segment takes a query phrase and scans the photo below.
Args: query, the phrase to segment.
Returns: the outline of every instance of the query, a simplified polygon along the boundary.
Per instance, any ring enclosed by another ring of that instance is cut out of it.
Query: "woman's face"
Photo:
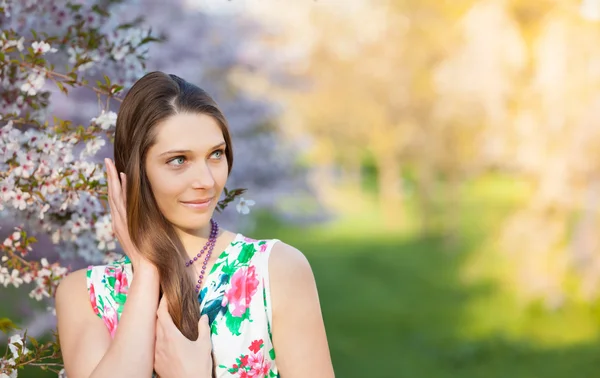
[[[223,134],[216,120],[206,114],[196,114],[182,113],[171,116],[157,125],[155,143],[148,151],[145,162],[147,175],[156,201],[161,212],[176,228],[188,233],[195,233],[208,225],[228,177],[228,164],[225,152],[226,147]]]

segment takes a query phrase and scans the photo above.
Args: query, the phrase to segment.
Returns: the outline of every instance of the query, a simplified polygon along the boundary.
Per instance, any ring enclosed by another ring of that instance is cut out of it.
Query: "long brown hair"
[[[174,75],[170,75],[160,72],[151,72],[137,81],[128,92],[121,105],[117,119],[114,146],[115,165],[118,171],[127,174],[127,218],[128,228],[132,241],[143,256],[157,267],[160,277],[161,292],[169,299],[168,309],[175,324],[183,334],[191,340],[196,340],[198,336],[199,306],[194,286],[194,279],[184,265],[187,258],[187,254],[173,226],[160,212],[145,170],[145,161],[148,150],[156,141],[156,127],[160,122],[173,115],[180,113],[205,114],[214,118],[221,128],[226,144],[225,155],[227,159],[229,173],[232,167],[233,154],[227,121],[215,102],[204,90]]]

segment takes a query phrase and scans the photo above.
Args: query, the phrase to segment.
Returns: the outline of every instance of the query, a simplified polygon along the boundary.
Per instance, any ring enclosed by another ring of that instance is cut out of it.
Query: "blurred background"
[[[600,0],[182,0],[169,2],[138,0],[123,9],[144,14],[148,24],[165,35],[167,41],[151,48],[148,70],[159,69],[175,73],[204,88],[221,104],[233,130],[236,161],[231,186],[243,186],[257,203],[249,216],[242,218],[229,208],[223,220],[256,238],[279,238],[306,253],[316,277],[336,375],[340,377],[570,377],[596,377],[600,369],[600,96]],[[44,334],[54,327],[54,318],[28,302],[16,303],[18,289],[0,290],[0,315],[19,319],[35,333]],[[64,117],[88,119],[98,113],[93,94],[86,109],[86,97],[57,98],[54,111]],[[44,376],[28,370],[23,376]]]

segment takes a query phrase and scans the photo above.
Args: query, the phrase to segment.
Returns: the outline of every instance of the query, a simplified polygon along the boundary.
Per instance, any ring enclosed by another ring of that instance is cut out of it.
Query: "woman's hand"
[[[140,264],[144,265],[153,266],[149,261],[142,257],[132,241],[128,231],[126,207],[126,177],[124,173],[118,173],[112,160],[107,158],[105,162],[107,173],[108,201],[110,207],[112,227],[115,234],[125,253],[131,262],[135,271]]]
[[[181,333],[173,322],[169,313],[166,296],[163,295],[157,311],[156,338],[155,348],[154,367],[155,372],[162,378],[210,378],[212,375],[212,359],[211,355],[212,347],[210,336],[210,329],[207,315],[202,316],[198,324],[199,336],[196,341],[191,341]]]

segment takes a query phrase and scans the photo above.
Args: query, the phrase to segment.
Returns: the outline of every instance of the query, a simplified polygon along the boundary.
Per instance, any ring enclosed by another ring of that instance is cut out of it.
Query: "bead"
[[[198,283],[196,286],[196,294],[200,290],[203,278],[206,271],[206,267],[214,248],[219,229],[218,223],[211,219],[211,229],[208,241],[197,254],[193,259],[186,263],[186,267],[190,266],[196,261],[206,252],[206,256],[202,262],[202,268],[201,273],[199,276]]]

